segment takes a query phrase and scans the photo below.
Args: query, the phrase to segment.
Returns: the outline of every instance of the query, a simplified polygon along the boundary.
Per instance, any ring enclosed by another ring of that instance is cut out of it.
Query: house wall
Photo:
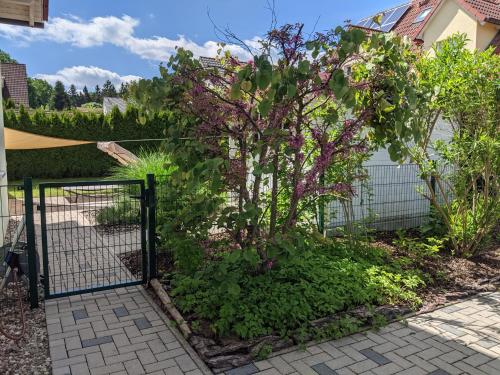
[[[476,48],[476,43],[478,31],[478,22],[458,5],[454,0],[445,0],[444,2],[429,22],[424,31],[422,37],[425,49],[430,49],[435,42],[443,40],[456,33],[465,33],[468,37],[469,41],[467,46],[470,50]]]
[[[479,50],[484,50],[489,47],[489,46],[496,35],[500,27],[489,23],[486,23],[482,25],[479,23],[477,23],[477,33],[476,48]]]
[[[345,212],[341,204],[337,201],[328,204],[328,210],[327,224],[330,229],[346,224],[350,219],[354,221],[366,221],[373,229],[382,230],[410,229],[425,224],[430,208],[430,202],[422,196],[421,192],[427,189],[425,182],[420,179],[418,168],[413,165],[405,164],[401,166],[391,160],[387,149],[378,149],[369,160],[364,163],[368,177],[365,183],[360,183],[355,186],[356,194],[352,199],[349,214]],[[432,140],[450,140],[452,135],[450,124],[439,118],[431,137]],[[434,155],[433,149],[429,149],[430,154]]]

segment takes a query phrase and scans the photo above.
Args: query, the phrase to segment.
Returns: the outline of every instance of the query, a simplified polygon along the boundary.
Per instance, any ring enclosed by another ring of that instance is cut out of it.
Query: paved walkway
[[[142,287],[128,287],[110,291],[62,298],[46,301],[47,328],[49,336],[50,355],[52,360],[53,375],[99,375],[103,374],[126,375],[152,374],[159,375],[195,375],[210,374],[210,372],[169,321]]]
[[[399,374],[418,375],[422,374],[443,375],[449,374],[500,375],[500,292],[484,295],[419,316],[408,319],[407,324],[393,323],[376,332],[357,334],[341,339],[307,347],[306,351],[293,351],[237,369],[227,372],[226,375],[248,375],[252,374],[267,375],[314,375],[373,374],[382,375]]]

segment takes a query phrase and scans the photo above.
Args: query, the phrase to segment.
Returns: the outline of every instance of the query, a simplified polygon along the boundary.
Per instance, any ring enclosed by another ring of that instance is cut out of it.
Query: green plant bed
[[[203,269],[190,276],[176,274],[172,281],[172,294],[178,307],[184,315],[191,317],[193,328],[209,326],[216,337],[237,336],[242,339],[252,339],[259,336],[274,335],[285,337],[314,330],[310,323],[316,320],[364,306],[405,304],[416,309],[421,303],[416,290],[424,284],[420,270],[403,269],[398,262],[392,260],[386,250],[358,243],[352,244],[329,240],[321,240],[321,242],[310,241],[307,250],[302,250],[291,259],[277,262],[262,272],[252,272],[252,262],[249,256],[239,256],[238,251],[224,255],[218,260],[208,262]],[[346,328],[338,326],[339,331]]]

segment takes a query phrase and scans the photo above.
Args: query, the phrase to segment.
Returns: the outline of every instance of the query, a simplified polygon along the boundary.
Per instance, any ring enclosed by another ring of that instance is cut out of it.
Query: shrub
[[[138,111],[129,107],[124,115],[117,110],[113,110],[109,115],[94,113],[84,113],[76,111],[68,111],[57,113],[47,113],[40,110],[29,113],[22,108],[18,113],[11,111],[5,111],[5,126],[12,128],[37,134],[70,139],[96,141],[114,141],[118,140],[163,138],[164,132],[170,122],[170,116],[168,112],[156,113],[144,121],[140,121]],[[9,167],[9,179],[17,179],[27,176],[38,178],[94,177],[108,175],[110,170],[117,162],[97,148],[95,144],[78,146],[38,150],[7,150],[7,160]],[[149,142],[145,144],[140,142],[131,142],[122,145],[132,152],[136,153],[143,149],[157,149],[160,142]]]

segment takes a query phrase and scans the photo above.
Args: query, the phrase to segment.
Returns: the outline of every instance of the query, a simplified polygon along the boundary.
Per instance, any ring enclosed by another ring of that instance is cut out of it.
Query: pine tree
[[[93,101],[99,103],[103,102],[102,101],[102,93],[100,88],[99,85],[96,85],[95,90],[93,94]]]
[[[71,107],[78,107],[78,93],[75,85],[73,83],[70,87],[70,88],[68,91],[69,102]]]
[[[88,103],[92,101],[92,99],[87,87],[88,86],[84,86],[82,91],[83,93],[83,100],[82,104]]]
[[[115,87],[111,81],[109,80],[108,80],[104,83],[102,91],[102,97],[117,97],[117,92]]]
[[[53,107],[54,108],[59,111],[69,107],[69,101],[68,96],[65,90],[64,84],[60,81],[56,81],[54,88],[54,91],[52,99],[52,103]]]
[[[130,86],[126,83],[121,83],[121,85],[119,91],[119,97],[124,98],[128,95],[128,88]]]

